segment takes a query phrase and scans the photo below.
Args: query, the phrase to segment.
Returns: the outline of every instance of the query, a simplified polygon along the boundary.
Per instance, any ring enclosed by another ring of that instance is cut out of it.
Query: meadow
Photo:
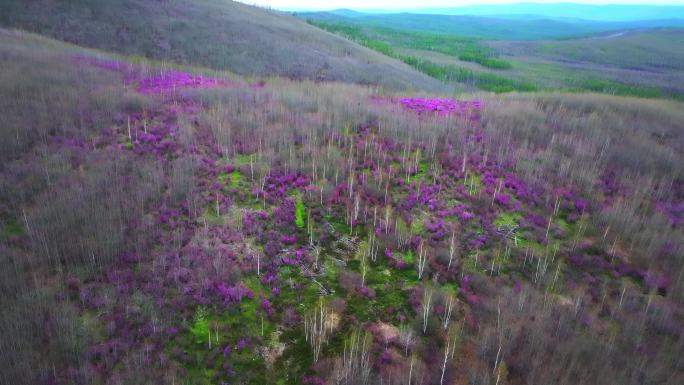
[[[498,94],[472,91],[457,97],[420,91],[395,92],[376,86],[273,77],[256,77],[86,49],[22,31],[0,29],[0,160],[0,333],[1,383],[16,384],[551,384],[678,384],[684,382],[684,226],[684,107],[676,100],[551,92]]]

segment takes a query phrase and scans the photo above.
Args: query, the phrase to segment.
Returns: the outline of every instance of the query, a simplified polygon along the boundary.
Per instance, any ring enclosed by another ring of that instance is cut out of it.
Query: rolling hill
[[[494,41],[486,43],[494,50],[514,64],[513,70],[509,71],[511,76],[518,76],[530,80],[535,79],[541,83],[553,84],[555,79],[563,79],[567,85],[582,84],[581,79],[594,79],[584,86],[594,91],[601,91],[607,86],[606,82],[617,82],[631,86],[643,87],[662,90],[665,94],[682,99],[684,92],[684,54],[680,48],[684,42],[684,29],[656,29],[643,31],[630,31],[592,38],[518,42]]]
[[[178,0],[156,1],[130,0],[109,1],[95,0],[60,1],[39,0],[30,2],[10,0],[0,3],[0,25],[35,32],[87,47],[103,49],[129,55],[139,55],[151,58],[230,71],[246,75],[279,75],[297,79],[331,80],[367,84],[379,84],[392,89],[446,90],[441,83],[418,72],[398,61],[386,57],[347,40],[315,28],[291,16],[226,0]]]
[[[502,54],[538,56],[555,59],[559,61],[592,63],[612,66],[620,68],[653,71],[672,69],[684,70],[684,51],[675,47],[684,47],[684,29],[672,29],[658,29],[643,31],[629,31],[603,36],[589,38],[552,41],[498,43],[493,44]]]

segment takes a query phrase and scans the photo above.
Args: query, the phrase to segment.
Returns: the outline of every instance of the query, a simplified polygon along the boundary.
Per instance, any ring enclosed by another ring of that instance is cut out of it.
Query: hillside
[[[121,0],[32,1],[8,0],[0,3],[0,25],[35,32],[88,47],[217,69],[226,69],[240,74],[279,75],[297,79],[331,80],[367,84],[380,84],[392,89],[446,90],[442,84],[412,69],[401,62],[391,59],[334,35],[326,33],[290,16],[226,0],[167,0],[163,1]]]
[[[657,29],[642,31],[622,31],[612,34],[607,34],[590,38],[527,42],[491,42],[500,54],[508,56],[534,56],[561,61],[603,65],[626,69],[644,70],[652,72],[672,70],[684,70],[684,51],[676,48],[684,46],[684,29],[676,29]]]
[[[486,43],[504,58],[514,63],[513,69],[509,75],[529,80],[536,79],[539,83],[553,84],[560,81],[561,87],[564,81],[566,86],[582,83],[581,79],[592,80],[594,84],[586,84],[589,90],[599,91],[604,87],[611,88],[610,83],[661,91],[664,95],[668,95],[682,99],[684,95],[684,51],[677,48],[684,45],[684,29],[656,29],[643,31],[626,31],[614,34],[581,39],[553,40],[526,42],[494,41]]]
[[[369,86],[272,78],[237,77],[229,73],[111,55],[23,32],[0,29],[0,252],[0,384],[48,384],[349,385],[367,384],[498,385],[678,385],[684,383],[684,160],[684,104],[670,100],[560,93],[463,95],[459,101],[436,94],[410,98]]]

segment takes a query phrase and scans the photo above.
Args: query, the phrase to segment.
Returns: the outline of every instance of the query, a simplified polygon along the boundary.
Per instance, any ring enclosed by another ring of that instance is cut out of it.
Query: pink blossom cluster
[[[460,115],[470,111],[476,111],[480,110],[482,106],[482,102],[478,100],[466,101],[458,101],[449,99],[429,98],[403,98],[398,102],[405,108],[418,113],[431,112],[437,113],[439,115],[447,115],[452,113]]]
[[[673,227],[677,226],[684,223],[684,202],[676,202],[660,202],[656,203],[656,209],[664,215]]]
[[[185,72],[172,70],[159,72],[153,75],[148,75],[141,67],[126,62],[108,59],[102,59],[87,57],[76,57],[75,61],[111,71],[121,73],[124,77],[125,83],[129,85],[134,85],[139,92],[146,94],[164,94],[175,91],[179,89],[188,89],[225,87],[233,85],[232,82],[222,79],[193,74]]]
[[[148,128],[147,132],[136,133],[132,143],[135,145],[135,151],[140,154],[148,153],[157,155],[173,153],[179,147],[175,141],[175,133],[172,126],[168,125],[164,126],[152,126]]]
[[[252,195],[256,198],[264,198],[268,201],[279,201],[286,198],[289,192],[293,189],[299,189],[303,191],[310,185],[310,181],[305,175],[294,173],[282,173],[279,171],[273,171],[272,174],[266,177],[263,189],[256,187],[252,188]]]
[[[217,285],[216,290],[218,295],[223,299],[225,303],[239,303],[244,297],[252,299],[253,295],[252,291],[247,288],[241,283],[234,286],[227,287],[222,282]]]
[[[140,78],[138,82],[138,91],[147,94],[162,94],[174,91],[181,88],[209,88],[230,86],[232,84],[225,80],[198,75],[177,71],[166,71],[157,75],[144,77]]]

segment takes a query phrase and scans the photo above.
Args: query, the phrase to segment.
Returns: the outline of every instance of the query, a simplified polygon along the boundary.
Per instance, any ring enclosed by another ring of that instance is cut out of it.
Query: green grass
[[[303,229],[305,225],[305,212],[306,208],[302,200],[301,194],[297,193],[295,197],[295,224],[298,228]]]
[[[19,224],[15,222],[9,222],[4,225],[0,230],[0,234],[1,234],[6,237],[21,236],[24,232],[23,227]]]
[[[527,92],[537,91],[537,87],[534,84],[515,80],[490,73],[476,71],[452,65],[441,65],[422,58],[411,56],[401,58],[405,63],[434,78],[446,82],[455,82],[473,85],[483,90],[499,93],[510,92],[514,91]]]
[[[207,343],[209,336],[209,327],[208,314],[206,308],[198,307],[194,315],[193,322],[189,329],[197,343]]]
[[[505,212],[498,215],[494,221],[494,225],[498,228],[513,228],[518,225],[518,223],[521,217],[520,214],[513,212]]]
[[[251,163],[253,158],[256,154],[236,154],[232,159],[232,163],[237,166],[248,165]]]
[[[333,228],[337,232],[341,234],[346,234],[348,235],[352,233],[352,229],[343,219],[326,216],[325,219]],[[363,230],[361,226],[355,226],[353,230],[354,234],[363,234]]]
[[[251,346],[241,351],[233,348],[229,357],[213,356],[209,347],[209,336],[213,347],[234,346],[239,339],[250,338],[253,342],[259,340],[265,341],[267,346],[272,346],[278,342],[278,337],[275,333],[275,324],[261,315],[258,310],[257,299],[246,299],[226,310],[211,310],[205,307],[198,307],[188,329],[190,341],[181,338],[181,345],[193,360],[186,363],[188,374],[187,379],[204,384],[214,383],[216,376],[225,379],[231,378],[220,368],[223,362],[229,363],[235,372],[241,375],[245,384],[259,384],[267,382],[268,373],[263,358],[259,352]],[[252,280],[247,284],[258,292],[260,284],[257,280]],[[183,341],[191,342],[183,345]]]
[[[481,190],[483,186],[481,180],[480,174],[469,173],[464,180],[464,186],[466,190],[472,195],[477,195]]]
[[[213,203],[205,208],[204,213],[201,218],[210,226],[218,226],[222,225],[226,222],[226,218],[225,213],[220,213],[220,215],[217,215],[215,205]]]
[[[276,384],[300,385],[303,376],[308,372],[310,366],[313,361],[313,354],[310,345],[306,342],[303,334],[299,328],[285,331],[281,337],[281,341],[285,343],[286,347],[282,355],[275,361],[273,377],[277,380]]]
[[[629,96],[645,98],[657,98],[666,97],[666,95],[661,89],[654,87],[627,85],[616,81],[600,79],[588,79],[579,83],[578,88],[582,90],[616,95],[621,96]]]
[[[419,217],[417,217],[412,220],[410,227],[410,233],[413,235],[419,235],[425,232],[424,222],[427,218],[426,214]]]
[[[476,274],[480,273],[484,270],[483,265],[482,257],[478,255],[478,262],[475,261],[475,254],[473,253],[467,255],[462,258],[462,268],[465,273]]]
[[[250,276],[243,279],[242,282],[247,288],[253,292],[255,296],[264,296],[268,295],[268,290],[261,282],[257,276]]]
[[[408,48],[425,50],[442,53],[458,58],[463,61],[478,63],[484,67],[499,69],[508,69],[512,66],[508,61],[497,58],[495,51],[482,44],[476,39],[460,37],[447,34],[418,32],[407,30],[400,30],[388,28],[379,28],[366,26],[362,27],[348,23],[324,21],[309,19],[309,23],[327,31],[335,33],[389,56],[398,57],[394,48]]]
[[[401,257],[405,264],[410,265],[412,265],[414,262],[414,256],[412,251],[410,250],[408,250],[401,255]]]
[[[235,170],[230,173],[230,186],[234,188],[237,188],[243,180],[244,178],[242,174],[237,170]]]

